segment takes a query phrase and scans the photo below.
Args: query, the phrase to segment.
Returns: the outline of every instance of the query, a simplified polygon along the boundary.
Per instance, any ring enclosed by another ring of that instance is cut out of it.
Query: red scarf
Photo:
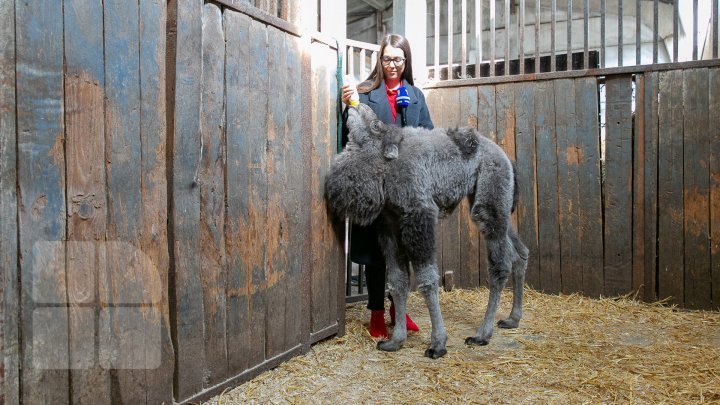
[[[391,90],[386,87],[386,91],[389,104],[393,119],[393,122],[396,122],[397,113],[396,104],[397,93],[398,93],[397,89],[395,90]]]

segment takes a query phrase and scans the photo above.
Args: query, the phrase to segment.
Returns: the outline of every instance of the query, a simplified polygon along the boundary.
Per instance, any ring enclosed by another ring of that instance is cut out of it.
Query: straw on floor
[[[423,353],[429,343],[430,323],[422,298],[416,293],[411,294],[408,308],[422,331],[410,335],[402,351],[391,353],[379,352],[367,330],[369,315],[362,302],[347,307],[347,335],[316,344],[309,353],[291,360],[234,389],[212,399],[211,404],[280,403],[605,403],[720,403],[720,313],[680,311],[660,304],[645,304],[626,298],[591,299],[575,295],[564,296],[548,295],[529,290],[525,292],[524,317],[519,328],[512,330],[496,329],[489,346],[470,347],[463,344],[464,337],[472,335],[482,316],[487,300],[487,289],[441,292],[441,305],[449,335],[448,354],[439,360],[424,358]],[[511,294],[508,290],[503,296],[499,318],[509,314]]]

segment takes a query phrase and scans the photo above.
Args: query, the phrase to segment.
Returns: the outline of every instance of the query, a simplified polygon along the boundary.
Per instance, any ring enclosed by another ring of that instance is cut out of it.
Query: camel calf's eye
[[[373,120],[370,125],[370,129],[374,132],[379,132],[381,129],[381,122],[378,120]]]

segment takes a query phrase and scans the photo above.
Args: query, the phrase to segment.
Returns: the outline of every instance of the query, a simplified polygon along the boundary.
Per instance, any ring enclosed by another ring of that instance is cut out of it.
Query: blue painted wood
[[[200,222],[200,190],[196,183],[195,175],[199,169],[201,148],[200,123],[202,77],[202,0],[177,2],[177,41],[175,103],[175,130],[173,136],[172,192],[173,208],[172,212],[174,240],[176,314],[176,356],[177,368],[175,399],[179,401],[190,397],[203,389],[204,373],[207,367],[203,331],[200,327],[204,322],[200,257],[201,244],[197,234]]]
[[[64,134],[62,4],[56,1],[16,2],[16,49],[17,74],[16,78],[17,116],[17,175],[19,195],[19,247],[22,285],[22,353],[21,374],[23,403],[69,403],[68,368],[69,364],[66,274],[65,269],[65,249],[66,229]]]
[[[658,104],[659,130],[658,153],[658,275],[658,299],[672,298],[670,302],[681,305],[684,301],[683,261],[684,249],[683,219],[684,215],[682,186],[683,176],[683,109],[678,107],[682,105],[682,71],[660,72],[659,79],[660,100]]]
[[[96,334],[99,342],[106,342],[95,326],[101,314],[100,296],[97,286],[101,276],[106,270],[105,263],[96,252],[102,252],[106,247],[106,197],[104,96],[105,85],[103,27],[96,23],[104,18],[102,4],[85,0],[69,0],[64,3],[65,83],[65,133],[68,221],[67,270],[69,303],[77,306],[70,309],[69,315],[70,323],[69,336],[71,365],[71,402],[102,402],[111,396],[111,372],[103,367],[95,356]]]
[[[709,168],[711,144],[718,142],[717,138],[709,138],[709,93],[718,89],[707,90],[709,83],[708,69],[688,69],[683,71],[683,126],[684,130],[683,161],[683,195],[685,240],[684,249],[684,282],[685,306],[698,309],[712,309],[712,284],[707,282],[712,279],[710,249],[710,172]]]
[[[606,77],[606,114],[604,202],[604,294],[610,296],[621,295],[631,291],[632,281],[632,162],[632,77],[623,75]]]
[[[167,131],[166,118],[166,42],[167,2],[156,0],[139,0],[140,44],[141,121],[140,125],[142,148],[142,221],[141,236],[142,250],[152,265],[152,271],[156,273],[162,288],[154,290],[154,305],[146,313],[152,333],[148,333],[148,337],[156,337],[155,333],[160,332],[159,341],[154,341],[149,351],[153,365],[145,370],[147,385],[146,393],[147,403],[171,403],[173,398],[173,384],[174,356],[170,332],[168,285],[169,254],[168,247],[168,212],[166,164]]]
[[[224,232],[225,218],[225,114],[224,110],[225,70],[225,46],[221,8],[214,4],[206,3],[203,7],[202,101],[200,119],[203,153],[199,171],[200,205],[200,225],[199,229],[202,285],[203,297],[205,348],[207,367],[205,386],[213,386],[227,379],[227,374],[225,299],[226,277],[225,272],[226,264]]]
[[[19,368],[19,339],[18,318],[20,314],[17,255],[18,251],[17,236],[17,195],[16,191],[17,177],[16,167],[17,159],[16,148],[17,144],[15,106],[15,63],[16,59],[15,42],[15,2],[0,2],[0,270],[0,289],[1,293],[0,318],[3,322],[0,328],[0,345],[3,355],[4,374],[0,378],[0,402],[10,405],[19,404],[20,399]]]
[[[146,343],[136,340],[135,330],[148,330],[147,325],[138,323],[139,308],[128,307],[121,304],[136,302],[150,303],[143,291],[149,291],[152,287],[144,283],[151,270],[142,264],[146,256],[141,250],[142,242],[141,238],[143,210],[142,201],[142,155],[140,127],[141,119],[141,87],[139,67],[139,7],[137,2],[115,0],[104,2],[106,105],[106,168],[108,196],[108,227],[107,276],[106,280],[101,279],[101,298],[103,302],[119,304],[106,309],[101,315],[100,334],[108,337],[101,344],[100,361],[105,368],[114,369],[112,392],[114,396],[122,395],[124,401],[133,403],[145,401],[147,386],[145,378],[146,359],[144,351],[137,350]]]
[[[582,290],[587,296],[598,297],[603,293],[603,278],[602,273],[603,251],[602,205],[600,183],[600,141],[598,119],[598,94],[597,79],[593,77],[576,79],[575,90],[575,112],[578,144],[580,148],[578,177],[580,190],[579,195],[580,226],[581,236]]]
[[[255,146],[249,136],[248,119],[251,115],[251,101],[249,97],[251,79],[248,74],[251,63],[250,53],[249,32],[251,21],[250,17],[227,9],[223,14],[227,41],[226,48],[226,117],[227,129],[226,133],[227,177],[226,191],[227,209],[225,233],[227,270],[227,341],[228,371],[230,375],[236,375],[250,367],[250,354],[253,346],[250,336],[251,320],[250,306],[252,268],[250,260],[257,257],[259,249],[263,249],[262,244],[251,243],[251,215],[255,210],[252,205],[255,200],[250,192],[254,179],[264,177],[264,170],[259,166],[251,163],[257,148],[258,139]]]
[[[543,81],[536,83],[534,104],[535,116],[536,145],[538,224],[538,237],[537,248],[539,259],[539,288],[543,291],[550,293],[557,293],[561,291],[560,233],[558,197],[558,143],[555,125],[555,86],[553,81]]]

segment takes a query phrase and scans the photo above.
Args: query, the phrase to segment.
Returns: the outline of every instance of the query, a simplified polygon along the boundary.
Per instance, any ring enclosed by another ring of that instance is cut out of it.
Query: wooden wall
[[[196,402],[250,378],[288,358],[308,350],[311,343],[344,331],[344,302],[339,281],[341,253],[324,205],[322,180],[336,149],[336,49],[298,34],[291,24],[267,16],[245,4],[236,7],[203,1],[66,1],[0,2],[0,262],[1,268],[0,345],[3,355],[0,389],[0,403],[140,403]]]
[[[516,163],[520,190],[515,219],[521,236],[531,251],[526,280],[531,287],[551,293],[580,293],[590,296],[614,296],[639,291],[639,297],[649,301],[664,299],[684,307],[701,309],[720,308],[719,206],[720,157],[718,97],[713,90],[718,88],[719,68],[691,68],[597,77],[570,78],[466,87],[428,89],[428,102],[436,126],[470,125],[500,144]],[[463,206],[441,224],[439,252],[443,271],[454,270],[456,285],[472,288],[485,282],[486,270],[483,248],[467,219],[467,208]],[[605,130],[601,140],[598,88],[601,80],[605,87]],[[472,262],[477,251],[479,267]]]

